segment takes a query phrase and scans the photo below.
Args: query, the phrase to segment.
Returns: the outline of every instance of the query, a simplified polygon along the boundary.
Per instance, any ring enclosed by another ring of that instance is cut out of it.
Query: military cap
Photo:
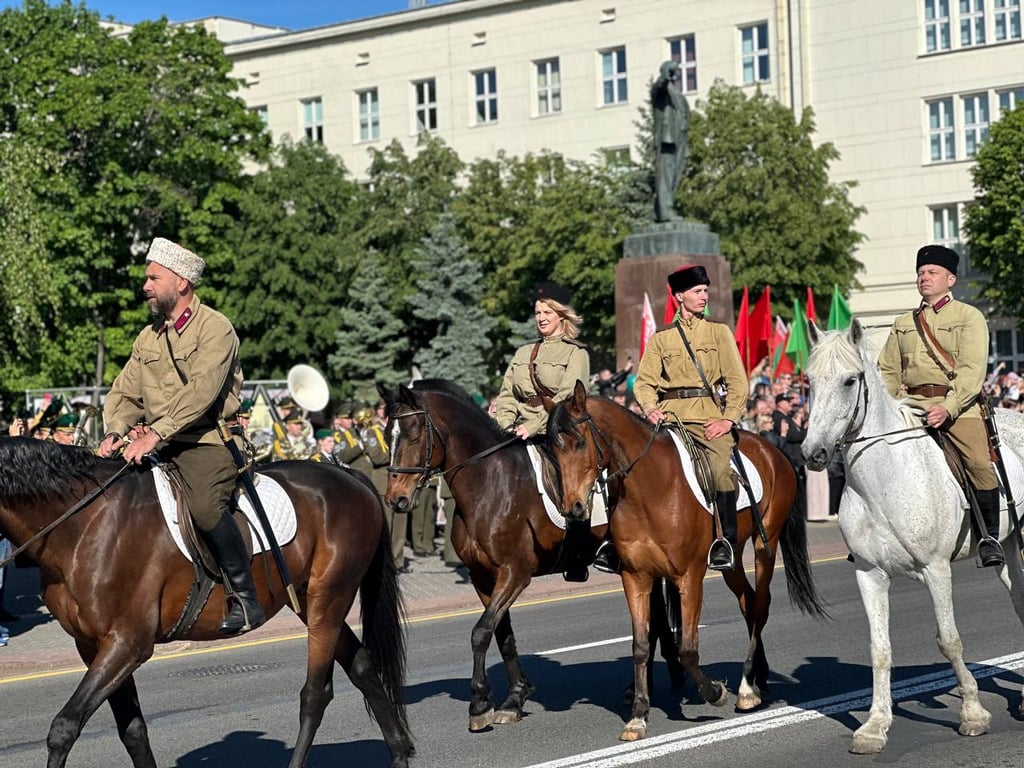
[[[57,418],[53,425],[53,429],[60,431],[74,431],[79,423],[79,414],[75,412],[70,412],[63,414]]]
[[[668,284],[673,294],[685,292],[699,285],[706,285],[710,286],[711,282],[706,269],[702,266],[698,264],[692,264],[681,267],[667,276]]]
[[[241,402],[236,416],[246,418],[251,416],[254,405],[253,400],[247,398]]]
[[[314,433],[315,439],[319,441],[324,439],[334,437],[334,431],[330,429],[323,428],[318,430]]]
[[[287,423],[301,423],[305,421],[303,411],[299,408],[295,408],[287,412],[284,417],[284,421]]]
[[[285,395],[276,402],[276,406],[280,409],[288,411],[297,409],[298,405],[294,399],[294,398],[289,395]]]
[[[351,401],[347,401],[340,404],[335,412],[335,418],[352,418],[353,415],[354,405]]]
[[[957,253],[951,249],[941,245],[933,244],[923,246],[917,253],[917,257],[915,270],[919,270],[924,265],[937,265],[946,269],[956,276],[958,267],[959,257]]]

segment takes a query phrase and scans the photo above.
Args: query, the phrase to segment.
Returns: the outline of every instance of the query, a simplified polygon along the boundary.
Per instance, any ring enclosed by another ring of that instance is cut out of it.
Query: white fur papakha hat
[[[192,252],[180,245],[164,238],[158,237],[152,240],[146,259],[147,262],[153,262],[165,267],[194,285],[198,284],[205,267],[204,260]]]

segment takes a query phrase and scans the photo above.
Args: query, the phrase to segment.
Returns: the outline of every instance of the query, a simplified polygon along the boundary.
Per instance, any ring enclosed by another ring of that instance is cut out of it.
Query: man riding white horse
[[[955,251],[940,245],[925,245],[917,253],[917,287],[923,301],[918,308],[897,318],[879,358],[879,365],[883,380],[890,394],[896,397],[904,385],[909,399],[923,411],[928,426],[946,433],[960,456],[985,526],[978,551],[982,566],[998,566],[1004,564],[1004,554],[999,541],[999,495],[997,478],[990,459],[989,443],[978,400],[986,373],[989,345],[989,331],[980,310],[952,298],[951,289],[955,283],[959,257]]]

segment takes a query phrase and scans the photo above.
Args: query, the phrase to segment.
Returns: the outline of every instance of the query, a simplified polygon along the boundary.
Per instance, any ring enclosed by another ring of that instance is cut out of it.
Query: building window
[[[306,139],[320,143],[323,143],[323,108],[322,99],[319,97],[302,101],[303,123],[304,134]]]
[[[267,127],[269,123],[269,114],[267,105],[253,106],[250,110],[259,117],[264,127]]]
[[[984,0],[959,0],[960,32],[960,44],[965,47],[985,44],[985,29]]]
[[[1024,87],[998,92],[998,97],[1000,114],[1010,111],[1024,103]]]
[[[619,146],[602,148],[600,152],[605,167],[612,171],[622,171],[630,168],[632,164],[629,146]]]
[[[932,52],[951,49],[950,34],[949,0],[924,0],[925,14],[925,32],[926,52]]]
[[[994,0],[993,14],[994,18],[994,31],[996,41],[1012,40],[1021,38],[1021,0]]]
[[[952,98],[928,102],[929,117],[930,160],[934,162],[954,160],[956,156],[955,151],[955,139],[953,113],[953,102]]]
[[[625,46],[601,52],[602,72],[602,105],[625,104],[628,100],[626,52]]]
[[[476,124],[484,124],[498,121],[498,106],[496,76],[496,70],[492,68],[474,73],[475,89],[475,118]]]
[[[770,81],[770,68],[768,26],[767,21],[758,24],[746,27],[740,28],[742,59],[742,81],[744,85]]]
[[[669,40],[670,58],[679,63],[682,74],[682,87],[684,92],[691,93],[697,91],[698,87],[696,54],[695,49],[695,35],[688,35],[683,37]]]
[[[962,251],[959,232],[959,218],[957,205],[952,205],[932,208],[932,241],[957,251]]]
[[[989,122],[989,112],[988,93],[963,96],[964,112],[964,123],[965,153],[966,157],[974,157],[979,147],[988,138]]]
[[[417,133],[436,131],[438,126],[437,111],[436,80],[432,78],[414,83],[415,99],[415,129]]]
[[[546,115],[560,113],[562,109],[561,94],[561,85],[559,59],[557,57],[535,62],[536,72],[537,102],[537,115]]]
[[[377,87],[357,92],[358,105],[359,139],[362,142],[380,139],[380,117],[378,93]]]

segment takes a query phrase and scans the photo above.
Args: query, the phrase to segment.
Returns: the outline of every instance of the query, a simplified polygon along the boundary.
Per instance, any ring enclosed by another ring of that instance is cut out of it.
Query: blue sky
[[[407,9],[409,4],[408,0],[305,0],[175,0],[86,0],[86,6],[105,19],[111,15],[118,21],[130,23],[167,16],[170,21],[186,21],[209,16],[221,16],[241,19],[267,25],[300,29],[390,13]],[[1,0],[0,7],[21,7],[19,0]]]

